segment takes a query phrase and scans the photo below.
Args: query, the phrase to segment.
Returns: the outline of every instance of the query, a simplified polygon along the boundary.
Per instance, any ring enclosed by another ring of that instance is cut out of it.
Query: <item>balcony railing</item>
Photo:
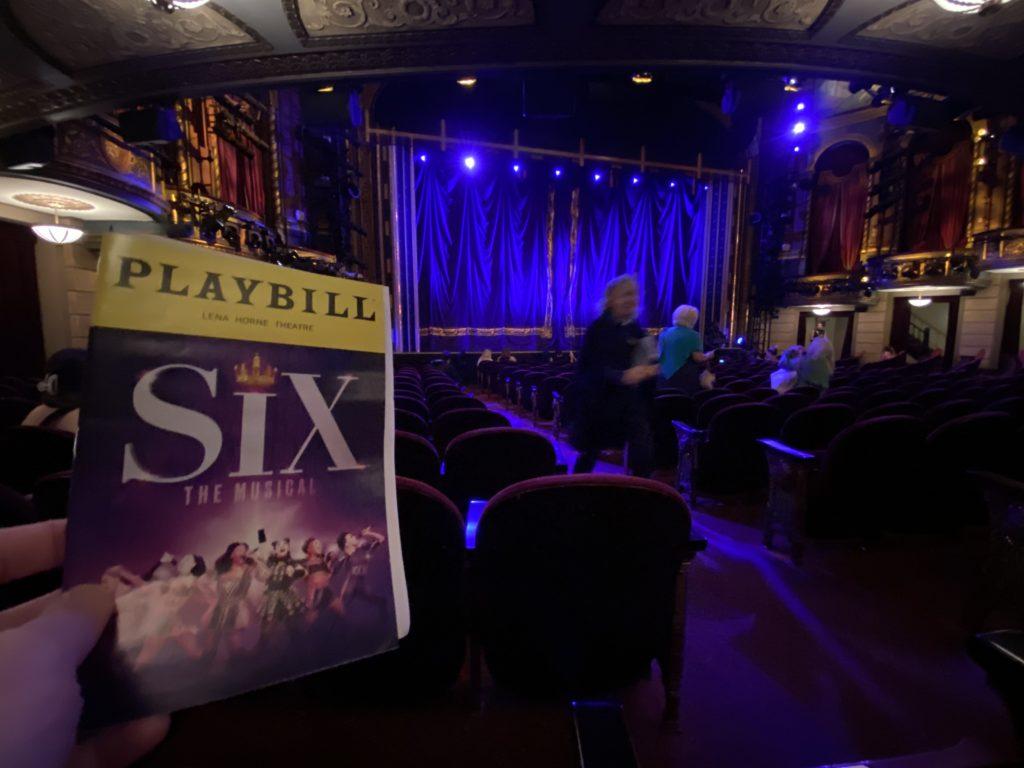
[[[1024,262],[1024,228],[994,230],[978,233],[974,237],[974,247],[981,267],[1006,266],[1014,266]]]

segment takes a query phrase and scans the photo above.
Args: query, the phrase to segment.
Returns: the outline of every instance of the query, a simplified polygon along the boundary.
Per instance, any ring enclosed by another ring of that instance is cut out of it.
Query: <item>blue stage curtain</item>
[[[633,184],[629,175],[592,184],[586,176],[554,178],[546,164],[523,164],[521,174],[512,173],[510,159],[498,155],[478,157],[476,168],[467,171],[460,155],[436,153],[416,164],[415,206],[419,287],[419,325],[422,349],[476,350],[509,346],[519,349],[569,348],[574,346],[596,316],[607,280],[626,272],[636,275],[641,291],[640,321],[652,330],[669,324],[674,307],[683,302],[699,306],[706,245],[704,231],[704,186],[682,176],[675,179],[648,176]],[[411,205],[398,205],[396,216],[412,215]]]

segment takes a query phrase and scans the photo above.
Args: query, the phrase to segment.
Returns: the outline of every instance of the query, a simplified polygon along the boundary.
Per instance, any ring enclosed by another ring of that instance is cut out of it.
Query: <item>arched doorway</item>
[[[832,145],[821,154],[815,164],[813,189],[811,197],[807,254],[807,274],[819,274],[851,272],[858,263],[864,224],[865,207],[868,193],[868,150],[862,143],[849,141]]]
[[[901,239],[901,251],[910,253],[928,251],[951,250],[963,244],[966,238],[973,149],[970,129],[966,121],[958,121],[939,131],[918,133],[912,140],[909,149],[909,162],[906,180],[906,200]]]

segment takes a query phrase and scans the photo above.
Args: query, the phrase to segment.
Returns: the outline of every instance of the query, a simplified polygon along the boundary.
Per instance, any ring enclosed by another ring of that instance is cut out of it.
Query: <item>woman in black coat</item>
[[[603,313],[587,329],[580,355],[576,383],[576,413],[572,433],[572,444],[580,452],[573,471],[579,473],[592,471],[602,449],[628,446],[628,464],[633,475],[646,476],[651,471],[652,445],[650,422],[655,377],[660,369],[652,360],[647,336],[636,320],[638,289],[635,280],[628,274],[613,279],[606,288]]]

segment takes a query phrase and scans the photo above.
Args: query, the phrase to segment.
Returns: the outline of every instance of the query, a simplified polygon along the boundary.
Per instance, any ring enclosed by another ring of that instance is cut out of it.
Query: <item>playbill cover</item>
[[[117,618],[82,670],[86,723],[99,724],[196,705],[387,651],[408,631],[408,612],[395,501],[389,305],[385,287],[292,270],[158,237],[111,235],[103,243],[89,351],[89,378],[74,462],[64,586],[100,582],[116,591]]]

